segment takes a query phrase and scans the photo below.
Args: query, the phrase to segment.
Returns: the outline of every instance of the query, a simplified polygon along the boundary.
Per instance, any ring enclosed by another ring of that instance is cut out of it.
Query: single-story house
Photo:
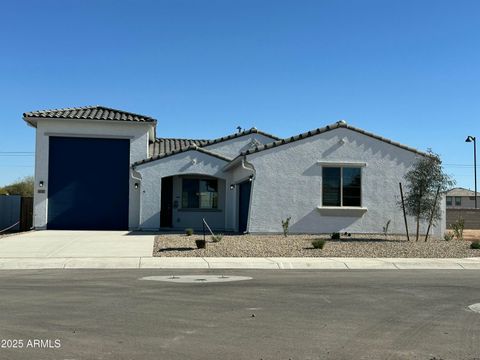
[[[201,228],[203,217],[214,230],[223,232],[278,233],[282,231],[282,220],[290,218],[290,232],[295,233],[329,233],[333,232],[378,233],[390,219],[390,233],[405,233],[403,214],[399,206],[399,183],[417,158],[427,155],[420,151],[354,127],[343,121],[284,139],[253,128],[216,139],[157,138],[157,121],[151,117],[100,106],[82,107],[28,112],[23,115],[24,120],[36,130],[34,225],[36,229],[118,229],[145,230]],[[445,215],[433,231],[434,235],[441,236],[445,228]],[[409,218],[412,228],[415,221]]]

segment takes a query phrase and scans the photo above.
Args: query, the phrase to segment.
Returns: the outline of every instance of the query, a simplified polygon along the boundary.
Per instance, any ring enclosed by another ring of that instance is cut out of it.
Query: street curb
[[[224,258],[202,257],[127,257],[109,258],[105,257],[73,258],[25,258],[0,258],[0,270],[30,270],[53,269],[254,269],[277,270],[304,270],[308,269],[323,270],[327,269],[346,270],[480,270],[480,258],[451,258],[447,259],[417,258],[285,258],[274,257],[264,258],[242,258],[236,257]]]

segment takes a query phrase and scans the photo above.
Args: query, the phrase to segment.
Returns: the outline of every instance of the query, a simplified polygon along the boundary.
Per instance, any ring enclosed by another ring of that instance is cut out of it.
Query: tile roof
[[[229,163],[232,159],[224,156],[220,154],[214,152],[203,148],[193,143],[192,145],[165,153],[154,156],[147,159],[136,162],[131,166],[133,167],[147,163],[165,158],[181,153],[189,151],[197,151],[211,156],[216,157]]]
[[[473,196],[471,197],[475,196],[475,191],[472,191],[472,190],[459,187],[455,188],[453,188],[449,190],[446,194],[448,196]],[[477,192],[477,196],[479,196],[480,194],[479,192]]]
[[[239,156],[244,156],[290,143],[323,133],[339,128],[345,128],[362,134],[387,143],[412,152],[424,156],[430,156],[429,154],[388,139],[349,125],[344,121],[339,121],[335,123],[322,128],[318,128],[304,133],[287,138],[279,140],[269,143],[255,147],[246,151],[242,152]]]
[[[192,139],[172,138],[159,138],[149,144],[149,153],[151,158],[150,161],[163,157],[172,153],[176,154],[182,151],[192,150],[191,146],[203,147],[219,143],[254,133],[260,134],[270,138],[273,140],[277,140],[281,139],[277,137],[259,130],[253,127],[253,128],[233,134],[215,139],[209,140]]]
[[[187,148],[193,145],[202,146],[206,144],[209,140],[184,139],[168,138],[157,138],[154,142],[150,143],[149,148],[149,153],[151,157],[153,157],[166,154],[171,152],[176,151]]]
[[[157,122],[154,118],[147,116],[133,113],[101,106],[88,106],[84,107],[68,108],[35,111],[23,113],[24,120],[32,120],[38,118],[45,118],[52,119],[56,118],[63,119],[76,119],[99,120],[127,121],[140,122]]]

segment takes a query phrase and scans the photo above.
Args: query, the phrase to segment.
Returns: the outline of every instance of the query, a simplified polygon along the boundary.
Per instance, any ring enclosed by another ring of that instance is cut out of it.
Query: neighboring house
[[[417,158],[427,154],[340,122],[285,139],[268,134],[254,128],[213,140],[157,138],[156,120],[150,117],[98,106],[90,107],[37,111],[24,114],[24,120],[36,129],[35,208],[34,224],[37,229],[116,229],[145,230],[202,228],[202,217],[217,231],[262,233],[282,231],[281,220],[291,217],[289,230],[293,233],[329,233],[337,231],[357,233],[379,233],[390,219],[390,233],[405,233],[403,215],[399,205],[399,183]],[[445,210],[442,206],[442,220],[433,230],[434,235],[441,236],[445,228]]]
[[[475,191],[459,187],[449,190],[446,194],[446,209],[475,209]],[[477,202],[480,207],[480,199],[478,191],[477,193]]]

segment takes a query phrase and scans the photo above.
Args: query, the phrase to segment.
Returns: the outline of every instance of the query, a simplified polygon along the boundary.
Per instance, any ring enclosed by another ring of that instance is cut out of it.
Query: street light
[[[473,142],[474,146],[474,172],[475,190],[475,196],[474,194],[475,202],[475,209],[477,209],[477,177],[476,168],[477,170],[476,161],[476,137],[472,136],[468,136],[465,141],[468,142]]]

